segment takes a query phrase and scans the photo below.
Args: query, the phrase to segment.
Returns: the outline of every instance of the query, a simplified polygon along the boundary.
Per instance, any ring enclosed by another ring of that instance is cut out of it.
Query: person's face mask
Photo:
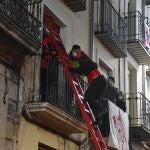
[[[73,57],[76,57],[77,56],[77,52],[75,51],[73,51],[72,54]]]
[[[76,50],[72,51],[72,56],[78,58],[80,58],[82,54],[82,51],[80,50]]]

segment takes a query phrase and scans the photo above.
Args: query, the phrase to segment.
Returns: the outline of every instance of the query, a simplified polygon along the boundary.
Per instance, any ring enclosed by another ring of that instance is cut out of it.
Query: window
[[[150,91],[149,93],[150,89],[150,71],[148,71],[150,70],[146,71],[146,85],[145,94],[146,98],[150,99]]]
[[[55,150],[57,149],[53,148],[41,143],[39,143],[38,146],[38,150]]]
[[[106,77],[104,78],[108,78],[112,72],[111,68],[100,59],[99,60],[99,64],[100,72]]]

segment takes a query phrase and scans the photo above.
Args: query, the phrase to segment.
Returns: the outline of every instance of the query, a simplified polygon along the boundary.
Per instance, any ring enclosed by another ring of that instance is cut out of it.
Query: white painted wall
[[[44,0],[43,3],[44,4],[55,14],[60,21],[64,24],[64,29],[63,27],[61,31],[62,39],[63,40],[66,50],[69,52],[73,44],[79,44],[83,50],[84,49],[88,54],[89,44],[89,20],[88,1],[87,4],[87,9],[86,11],[82,11],[77,13],[75,13],[70,9],[69,8],[63,1],[59,0]]]
[[[145,78],[144,82],[145,80],[145,93],[146,99],[147,97],[150,101],[150,76],[146,75]],[[150,67],[147,65],[145,67],[145,74],[147,69],[148,71]]]
[[[129,5],[128,12],[132,11],[136,11],[137,0],[129,0]]]
[[[134,92],[142,92],[142,67],[140,66],[139,65],[135,59],[134,59],[130,53],[128,53],[127,62],[128,60],[128,70],[130,70],[130,73],[133,78],[133,80],[131,79],[130,81],[129,79],[127,80],[133,83],[127,83],[130,84],[133,86],[131,88],[130,86],[130,91],[127,91],[127,93]],[[128,75],[126,73],[126,75],[128,79]],[[129,87],[129,85],[126,86]]]
[[[145,93],[146,99],[147,97],[150,101],[150,77],[148,75],[145,80],[147,81],[145,81],[146,83],[146,84],[145,87],[146,85],[145,89]]]
[[[141,12],[142,14],[142,0],[136,0],[136,5],[137,3],[136,8],[136,10]]]
[[[113,75],[115,78],[115,85],[117,88],[119,84],[118,81],[118,59],[114,58],[114,57],[108,50],[101,42],[99,39],[97,39],[96,35],[94,38],[94,46],[95,56],[94,54],[95,58],[95,60],[98,64],[99,57],[105,64],[107,64],[108,67],[112,70],[113,74]]]

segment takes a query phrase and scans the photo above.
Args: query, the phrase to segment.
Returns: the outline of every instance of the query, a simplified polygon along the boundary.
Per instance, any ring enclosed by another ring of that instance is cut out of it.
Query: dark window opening
[[[38,150],[55,150],[57,149],[53,148],[41,143],[38,143]]]

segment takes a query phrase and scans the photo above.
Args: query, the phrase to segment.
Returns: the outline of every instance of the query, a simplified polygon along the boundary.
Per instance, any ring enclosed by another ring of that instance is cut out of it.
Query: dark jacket
[[[86,76],[92,71],[96,69],[97,69],[97,64],[92,61],[83,51],[78,51],[74,52],[76,53],[76,56],[73,56],[72,51],[71,51],[69,55],[70,58],[72,62],[73,66],[73,67],[69,69],[74,73],[81,75],[85,75]]]
[[[83,51],[79,50],[77,51],[71,51],[69,55],[70,58],[72,62],[72,68],[70,68],[70,71],[79,75],[83,75],[87,76],[88,82],[90,84],[98,77],[101,75],[101,74],[98,69],[97,64],[90,59]]]

